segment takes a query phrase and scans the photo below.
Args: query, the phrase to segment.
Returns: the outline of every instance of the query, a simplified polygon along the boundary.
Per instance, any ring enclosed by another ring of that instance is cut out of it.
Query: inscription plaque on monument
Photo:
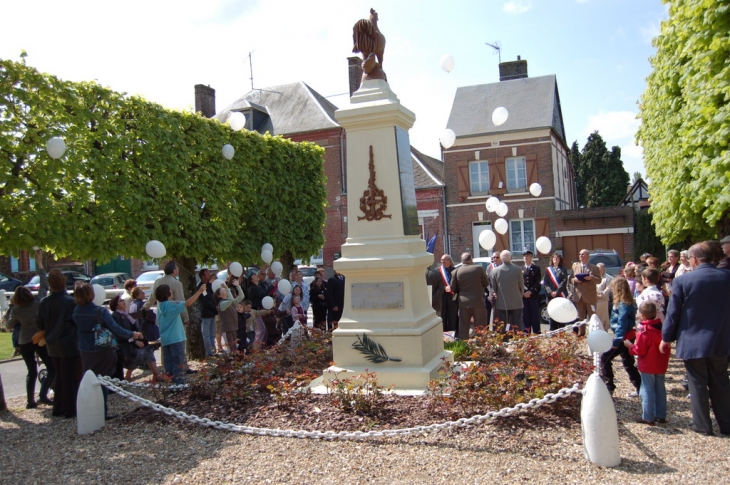
[[[404,301],[403,288],[403,283],[371,283],[351,284],[351,300],[353,309],[399,309],[403,308]]]

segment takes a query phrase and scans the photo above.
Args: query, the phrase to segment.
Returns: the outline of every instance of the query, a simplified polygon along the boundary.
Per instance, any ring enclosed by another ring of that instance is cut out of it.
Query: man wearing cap
[[[726,257],[716,266],[720,269],[730,269],[730,236],[727,236],[720,240],[721,246],[722,244],[722,249]]]
[[[597,303],[597,285],[601,278],[599,269],[588,262],[590,255],[588,249],[581,249],[579,255],[579,261],[572,264],[572,275],[568,281],[574,285],[574,303],[578,312],[579,319],[584,320],[594,314]],[[578,279],[577,275],[584,275]]]
[[[520,331],[524,329],[522,317],[523,309],[523,295],[525,292],[524,279],[522,275],[522,271],[512,263],[511,251],[505,250],[500,253],[502,264],[492,271],[491,276],[491,283],[496,299],[496,307],[498,316],[498,320],[508,324],[513,330],[516,326]]]
[[[537,334],[541,334],[539,311],[539,297],[541,278],[541,272],[540,267],[532,263],[533,257],[533,252],[526,248],[523,252],[524,265],[523,272],[524,285],[523,300],[523,323],[525,332]]]
[[[458,295],[459,311],[459,317],[458,338],[462,340],[468,340],[469,336],[471,319],[473,318],[475,327],[487,325],[487,317],[483,299],[485,289],[489,284],[484,268],[478,264],[474,264],[471,253],[466,252],[461,255],[461,266],[452,273],[451,284],[451,290]]]

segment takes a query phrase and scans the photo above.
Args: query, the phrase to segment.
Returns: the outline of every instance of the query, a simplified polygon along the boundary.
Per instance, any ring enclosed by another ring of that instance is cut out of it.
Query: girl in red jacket
[[[641,325],[644,330],[638,333],[634,345],[628,340],[624,340],[624,345],[628,347],[630,354],[638,356],[638,367],[641,377],[641,384],[640,393],[642,404],[642,416],[636,419],[637,423],[652,425],[659,423],[666,423],[667,403],[667,397],[665,385],[665,375],[668,367],[669,353],[664,354],[659,351],[659,346],[662,340],[662,322],[657,317],[657,307],[652,301],[645,301],[639,307],[639,313],[641,317]]]

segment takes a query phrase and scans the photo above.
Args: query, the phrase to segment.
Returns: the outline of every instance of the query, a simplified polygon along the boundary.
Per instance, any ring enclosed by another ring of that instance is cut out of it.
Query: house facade
[[[573,170],[569,160],[556,77],[552,75],[532,78],[527,77],[527,61],[519,60],[500,64],[500,82],[458,88],[447,125],[456,134],[456,142],[449,148],[443,150],[447,221],[448,226],[446,251],[457,258],[463,251],[472,252],[475,257],[486,257],[493,251],[511,250],[515,260],[520,260],[523,249],[530,249],[539,257],[548,256],[537,252],[534,241],[541,236],[549,237],[553,243],[553,250],[560,249],[560,241],[556,241],[557,212],[577,208]],[[494,196],[507,204],[508,212],[504,217],[509,228],[504,235],[494,231],[498,240],[492,251],[481,248],[478,241],[482,230],[493,229],[498,216],[484,207],[487,199]],[[506,108],[508,119],[498,126],[492,118],[496,108]],[[543,188],[537,197],[530,194],[529,189],[536,182]]]
[[[196,110],[209,117],[215,116],[220,122],[226,122],[231,112],[241,112],[246,118],[246,129],[282,136],[296,142],[312,142],[324,148],[324,169],[327,180],[327,193],[326,220],[324,229],[325,243],[319,254],[310,260],[310,264],[331,268],[334,262],[339,256],[348,234],[347,230],[346,131],[335,121],[336,106],[304,82],[254,89],[219,112],[215,112],[215,92],[211,87],[196,85]],[[411,147],[419,222],[423,239],[436,237],[434,249],[438,255],[442,254],[444,245],[443,236],[445,232],[443,165],[441,161],[425,155]],[[359,88],[359,63],[349,60],[350,95]],[[292,189],[296,189],[296,183],[292,183]]]

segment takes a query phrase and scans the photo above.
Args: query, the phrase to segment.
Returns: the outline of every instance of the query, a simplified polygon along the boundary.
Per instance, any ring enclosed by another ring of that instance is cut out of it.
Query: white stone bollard
[[[596,465],[608,467],[618,466],[621,462],[616,411],[610,394],[605,384],[598,373],[593,373],[589,378],[584,389],[581,407],[581,421],[584,446],[586,458]]]
[[[5,290],[0,290],[0,310],[5,311],[3,310],[7,310],[8,305],[7,301],[6,292]]]
[[[77,396],[77,430],[78,434],[85,434],[93,432],[100,429],[104,426],[105,422],[104,400],[100,382],[91,370],[87,370],[82,379],[79,388]]]

